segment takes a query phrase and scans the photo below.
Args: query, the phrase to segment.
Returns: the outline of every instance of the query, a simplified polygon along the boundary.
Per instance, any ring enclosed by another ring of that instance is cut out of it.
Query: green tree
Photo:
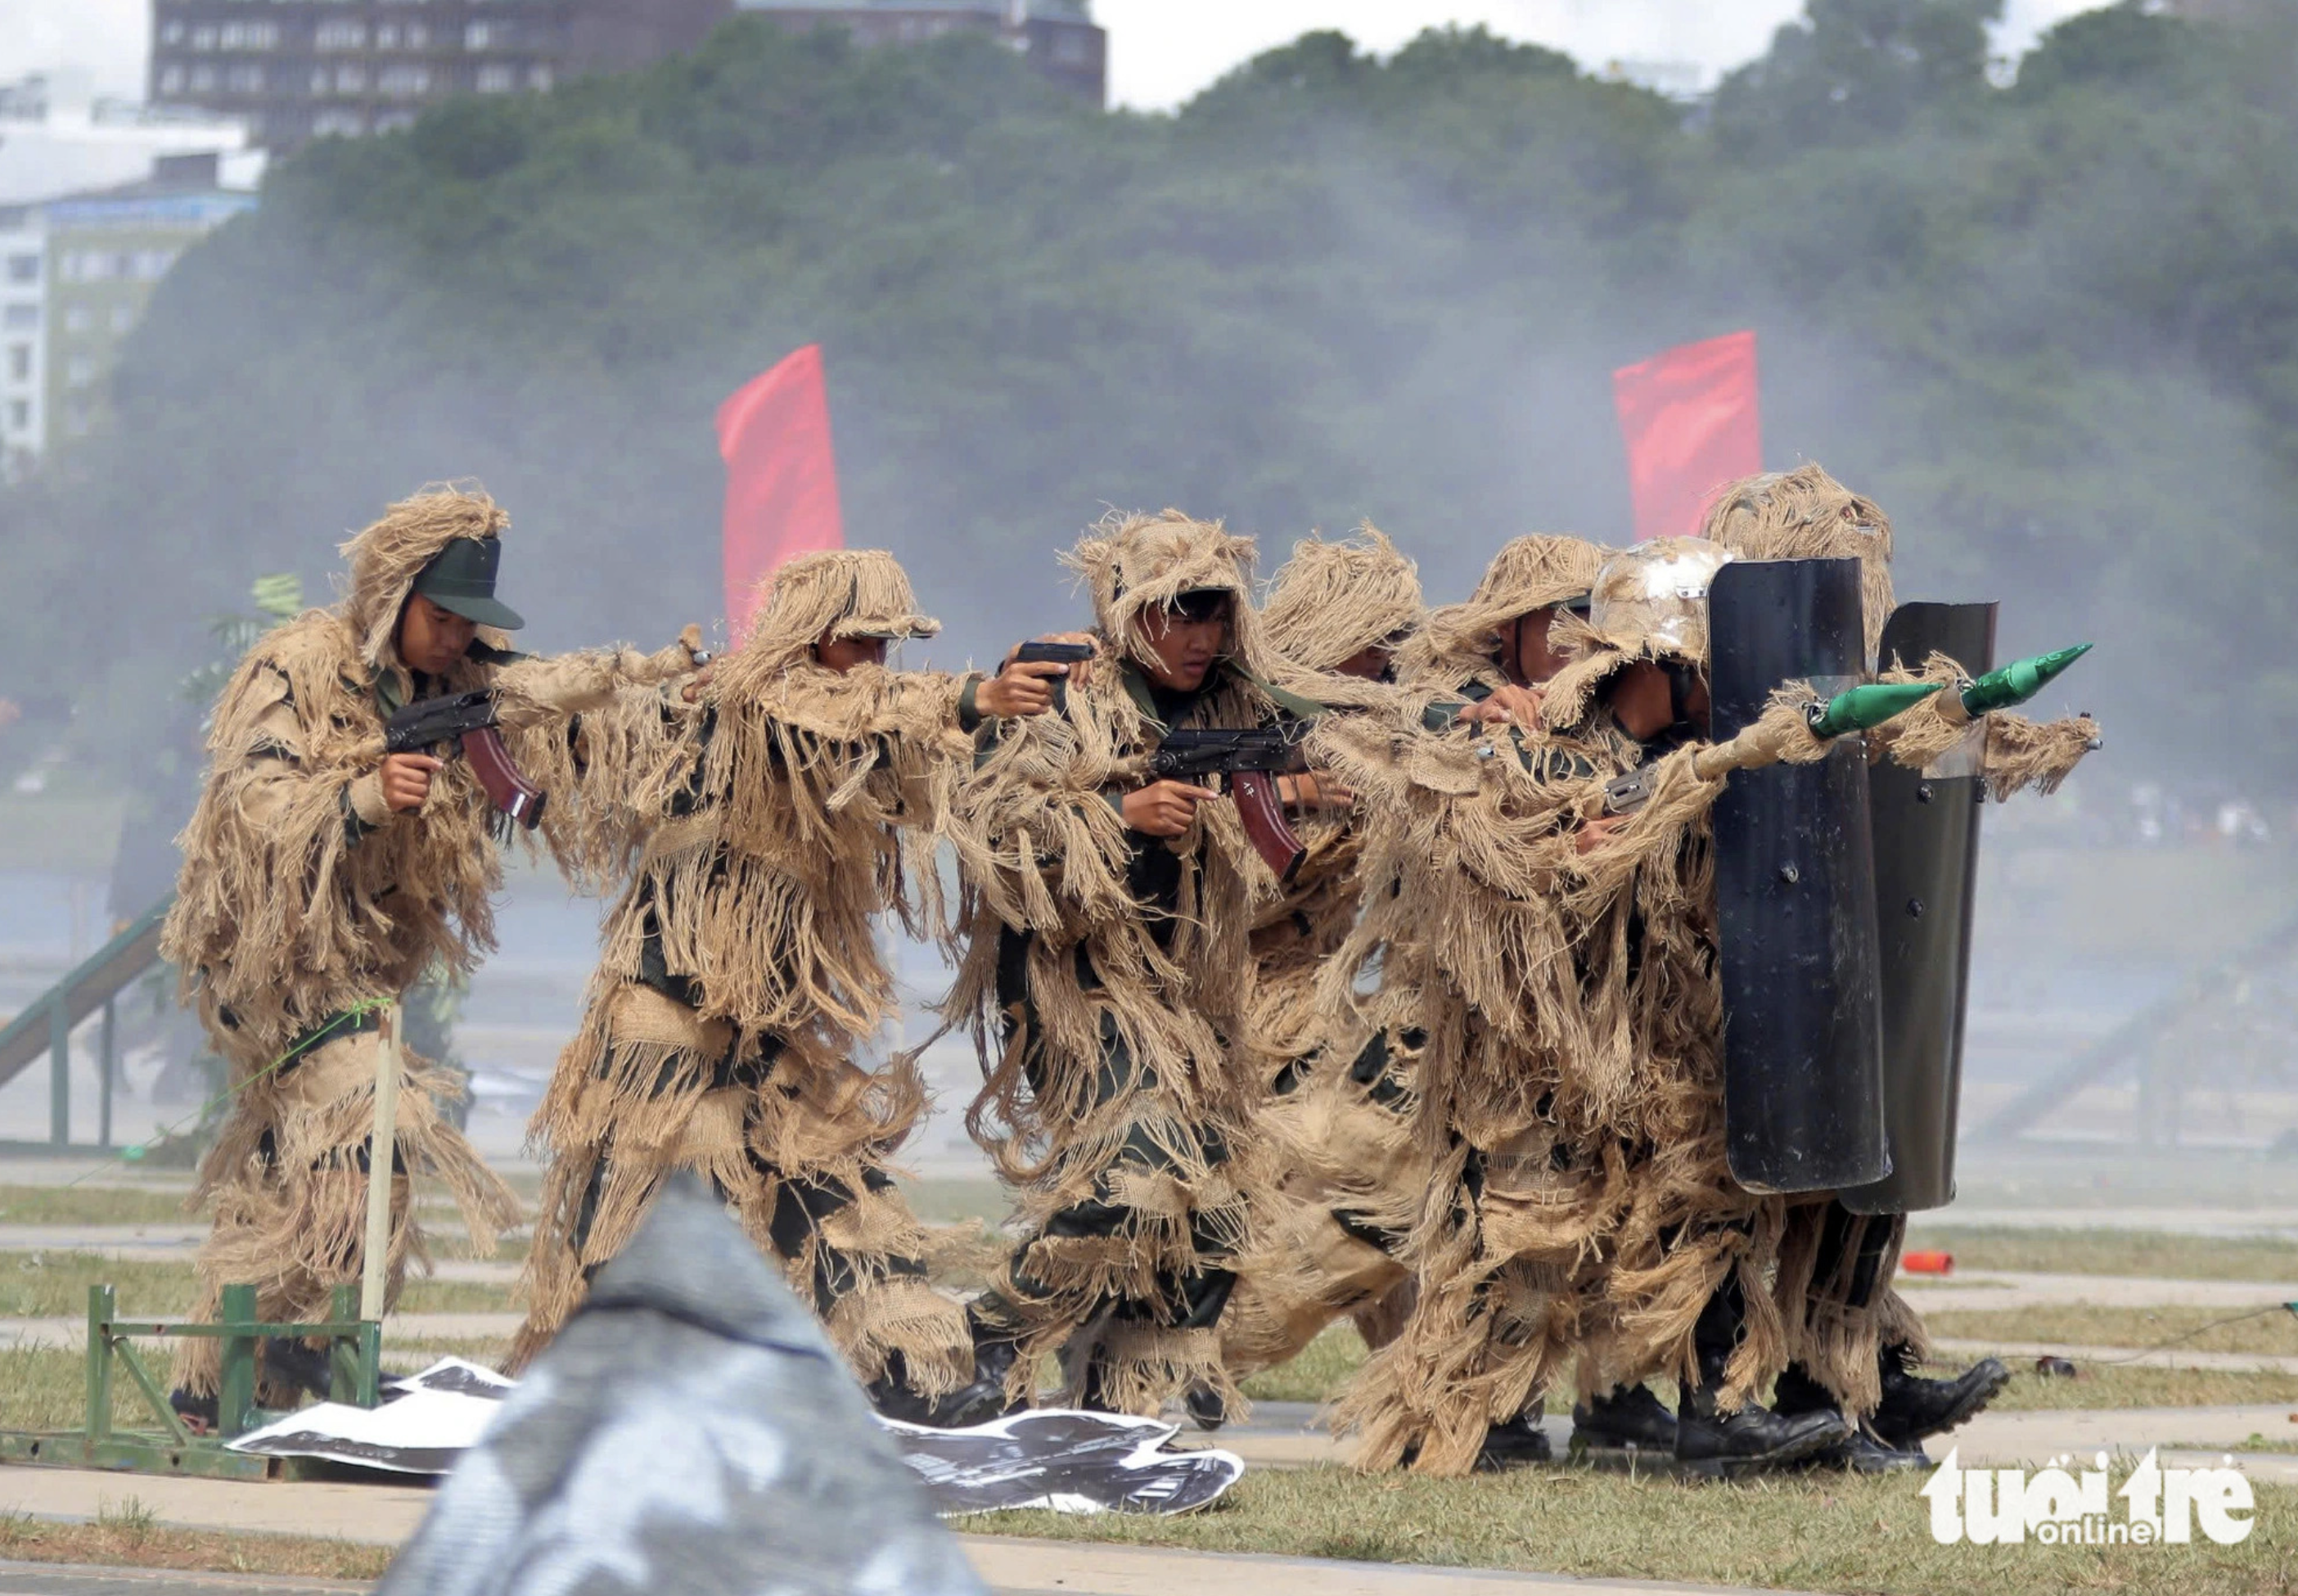
[[[617,636],[650,643],[717,609],[719,467],[708,419],[724,394],[801,343],[825,344],[849,538],[899,552],[950,627],[934,658],[987,657],[1015,634],[1079,613],[1050,556],[1109,504],[1220,514],[1277,555],[1301,532],[1372,517],[1415,551],[1434,595],[1460,593],[1501,539],[1535,527],[1624,536],[1628,509],[1608,374],[1674,342],[1751,325],[1762,335],[1767,447],[1775,464],[1813,458],[1881,498],[1900,526],[1904,591],[2003,596],[2006,650],[2101,640],[2068,689],[2112,721],[2117,765],[2298,779],[2298,676],[2277,665],[2298,593],[2287,560],[2298,461],[2298,175],[2290,29],[2240,35],[2125,10],[2073,19],[2045,37],[2007,90],[1988,85],[1983,0],[1820,0],[1702,114],[1476,29],[1433,30],[1384,61],[1337,35],[1312,35],[1244,67],[1171,117],[1096,112],[980,39],[874,50],[738,18],[692,56],[537,96],[452,103],[400,136],[315,144],[275,170],[260,211],[219,231],[163,283],[118,378],[118,426],[0,498],[0,695],[76,701],[75,737],[130,773],[171,684],[208,647],[198,623],[272,570],[323,591],[337,539],[426,479],[478,476],[515,514],[504,582],[545,649]]]
[[[1777,159],[1838,142],[1894,135],[1928,110],[1971,102],[1984,91],[1988,45],[1986,27],[2002,17],[2003,0],[1810,0],[1805,18],[1780,28],[1766,55],[1726,77],[1715,97],[1715,135],[1727,149],[1742,157]]]

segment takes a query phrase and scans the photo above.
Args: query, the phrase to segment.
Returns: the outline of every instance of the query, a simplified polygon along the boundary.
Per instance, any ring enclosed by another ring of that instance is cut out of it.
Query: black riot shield
[[[1920,773],[1886,761],[1870,767],[1869,781],[1879,931],[1886,1126],[1893,1170],[1883,1180],[1841,1194],[1845,1205],[1860,1213],[1901,1212],[1940,1207],[1951,1201],[1975,872],[1983,792],[1979,773],[1985,731],[1980,724],[1967,743]],[[1945,652],[1974,675],[1992,668],[1996,607],[1990,603],[1913,603],[1898,607],[1883,633],[1881,657],[1917,669],[1933,650]]]
[[[1750,1189],[1783,1192],[1823,1191],[1872,1184],[1890,1171],[1883,1126],[1876,918],[1865,751],[1853,736],[1816,764],[1733,772],[1713,812],[1724,1025],[1724,1084],[1729,1164],[1734,1178]],[[1802,680],[1828,695],[1860,680],[1865,664],[1858,562],[1849,559],[1729,563],[1716,573],[1710,596],[1712,734],[1721,742],[1754,723],[1781,683]]]

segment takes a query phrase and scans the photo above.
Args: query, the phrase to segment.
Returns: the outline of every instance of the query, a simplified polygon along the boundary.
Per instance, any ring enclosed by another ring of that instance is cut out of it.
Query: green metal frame
[[[224,1445],[276,1418],[256,1405],[258,1346],[265,1338],[328,1338],[331,1401],[368,1408],[379,1398],[381,1324],[358,1318],[358,1286],[341,1285],[334,1289],[329,1319],[314,1324],[258,1320],[256,1287],[249,1284],[225,1286],[217,1322],[123,1319],[118,1316],[114,1286],[90,1286],[87,1326],[85,1426],[78,1431],[0,1431],[0,1462],[254,1479],[299,1476],[299,1461],[234,1452]],[[193,1435],[130,1344],[135,1338],[212,1337],[222,1342],[218,1433],[212,1437]],[[112,1416],[117,1377],[123,1369],[161,1427],[158,1431],[115,1430]]]

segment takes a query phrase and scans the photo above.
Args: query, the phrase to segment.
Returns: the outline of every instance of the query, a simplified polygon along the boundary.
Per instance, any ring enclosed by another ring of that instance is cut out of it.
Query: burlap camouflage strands
[[[203,1167],[194,1202],[213,1207],[217,1228],[200,1257],[203,1314],[212,1314],[222,1283],[252,1280],[266,1318],[324,1319],[332,1286],[358,1279],[363,1225],[365,1147],[372,1129],[375,1036],[345,1031],[291,1059],[291,1046],[335,1016],[396,996],[434,967],[463,973],[493,943],[490,895],[501,883],[496,826],[466,762],[449,760],[419,814],[394,815],[384,803],[376,766],[383,753],[376,684],[389,678],[403,700],[417,686],[394,649],[395,624],[418,573],[452,538],[498,538],[508,519],[483,492],[436,488],[401,502],[345,545],[351,577],[342,602],[285,623],[252,648],[218,699],[209,740],[210,769],[199,805],[178,841],[185,861],[162,943],[236,1088],[230,1115]],[[606,652],[498,665],[469,657],[435,690],[494,690],[506,739],[517,760],[571,778],[551,794],[545,842],[571,855],[604,847],[600,818],[624,771],[594,757],[574,781],[568,716],[601,703],[624,682],[670,674],[686,657]],[[445,1181],[480,1251],[519,1215],[515,1198],[435,1110],[436,1078],[410,1058],[400,1100],[399,1163]],[[389,1267],[393,1286],[424,1245],[401,1196],[393,1226]],[[193,1341],[178,1359],[178,1380],[197,1393],[214,1389],[214,1343]]]
[[[918,613],[906,575],[884,552],[840,550],[793,560],[771,578],[755,628],[680,725],[657,791],[664,809],[610,915],[582,1029],[563,1054],[533,1131],[551,1159],[524,1288],[530,1313],[513,1353],[523,1367],[582,1302],[591,1273],[628,1244],[672,1170],[690,1168],[714,1184],[760,1248],[780,1257],[861,1379],[875,1382],[894,1369],[913,1391],[938,1397],[971,1377],[972,1349],[961,1307],[924,1282],[925,1235],[885,1171],[924,1107],[922,1082],[906,1059],[865,1071],[853,1058],[895,1013],[895,988],[876,931],[887,914],[920,937],[942,931],[933,849],[971,748],[957,727],[960,680],[863,664],[841,674],[814,663],[810,649],[822,637],[930,635],[937,624]]]
[[[1400,653],[1399,672],[1409,688],[1427,695],[1456,695],[1472,684],[1495,688],[1507,680],[1497,666],[1502,628],[1537,610],[1551,609],[1587,597],[1609,552],[1600,546],[1574,535],[1541,533],[1519,537],[1504,545],[1487,568],[1470,600],[1430,610],[1423,627]]]
[[[1159,729],[1128,690],[1122,661],[1151,657],[1145,617],[1185,593],[1214,589],[1233,596],[1225,658],[1182,724],[1230,729],[1261,724],[1277,707],[1256,684],[1288,673],[1263,649],[1250,599],[1251,542],[1173,511],[1106,520],[1065,557],[1092,593],[1097,625],[1116,657],[1070,689],[1067,713],[1012,724],[957,801],[952,831],[965,885],[963,965],[946,1013],[973,1029],[988,1079],[967,1122],[1015,1190],[1029,1240],[1028,1283],[1006,1276],[1001,1295],[1022,1308],[1013,1392],[1023,1394],[1039,1354],[1059,1349],[1114,1300],[1146,1315],[1104,1329],[1097,1349],[1104,1401],[1141,1412],[1195,1383],[1241,1406],[1211,1329],[1169,1325],[1176,1279],[1244,1246],[1254,1152],[1251,1112],[1270,1064],[1249,1022],[1251,914],[1275,885],[1228,803],[1203,804],[1191,831],[1170,845],[1178,877],[1170,917],[1139,902],[1130,881],[1136,848],[1111,794],[1137,786]],[[1090,1235],[1046,1234],[1048,1220],[1091,1204],[1110,1219]],[[1000,953],[1013,954],[1020,990],[1010,1004],[1000,997]]]
[[[1344,940],[1359,913],[1360,841],[1349,809],[1315,806],[1294,822],[1309,852],[1283,891],[1259,912],[1252,933],[1254,1026],[1264,1046],[1283,1061],[1257,1127],[1269,1146],[1272,1183],[1254,1192],[1254,1248],[1238,1262],[1239,1281],[1221,1319],[1223,1362],[1236,1377],[1289,1360],[1335,1319],[1350,1314],[1373,1345],[1392,1336],[1409,1292],[1409,1275],[1389,1240],[1411,1227],[1430,1178],[1429,1162],[1413,1133],[1410,1046],[1349,1006],[1320,1001],[1319,973]],[[1416,566],[1370,526],[1349,542],[1302,541],[1270,583],[1263,605],[1264,632],[1274,652],[1323,677],[1314,694],[1327,704],[1393,707],[1392,690],[1331,673],[1368,649],[1409,648],[1426,616]]]

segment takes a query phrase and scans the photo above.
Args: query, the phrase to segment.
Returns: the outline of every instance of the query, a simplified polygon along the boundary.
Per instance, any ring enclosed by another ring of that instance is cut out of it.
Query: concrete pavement
[[[350,1596],[372,1591],[372,1584],[292,1576],[264,1575],[238,1573],[104,1567],[82,1565],[0,1562],[0,1596],[214,1596],[244,1592],[248,1596]]]
[[[2190,1280],[2150,1277],[1981,1270],[1959,1271],[1948,1278],[1900,1275],[1893,1283],[1914,1307],[1926,1313],[1955,1310],[1985,1311],[2053,1306],[2143,1307],[2174,1306],[2230,1311],[2277,1305],[2298,1299],[2298,1284],[2218,1280]]]
[[[2228,1372],[2276,1372],[2298,1375],[2298,1356],[2262,1353],[2198,1352],[2184,1346],[2145,1350],[2125,1347],[2028,1341],[2014,1342],[1947,1337],[1933,1339],[1931,1345],[1936,1352],[1956,1357],[1994,1355],[2007,1359],[2031,1359],[2047,1355],[2065,1358],[2079,1366],[2105,1365]]]
[[[1915,1225],[1960,1228],[2120,1230],[2219,1237],[2298,1239],[2298,1210],[2283,1204],[2252,1207],[2214,1206],[1980,1206],[1958,1203],[1919,1216]]]
[[[1176,1589],[1270,1596],[1508,1596],[1566,1590],[1594,1596],[1689,1596],[1719,1588],[1170,1550],[997,1536],[967,1536],[963,1544],[987,1584],[1004,1596],[1169,1596]],[[0,1512],[85,1522],[133,1501],[168,1527],[321,1536],[396,1547],[414,1534],[431,1501],[431,1492],[417,1485],[302,1482],[260,1484],[32,1468],[0,1469]],[[2284,1403],[2211,1408],[1984,1414],[1954,1437],[1963,1464],[2038,1462],[2052,1457],[2162,1448],[2164,1462],[2216,1464],[2222,1449],[2298,1430]],[[0,1596],[200,1596],[216,1591],[335,1592],[364,1589],[322,1581],[0,1564]],[[1221,1431],[1219,1443],[1265,1468],[1338,1460],[1336,1443],[1313,1426],[1317,1410],[1306,1403],[1261,1403],[1252,1420]],[[2290,1455],[2234,1453],[2236,1464],[2258,1479],[2298,1485],[2298,1433]],[[1568,1435],[1568,1419],[1557,1414],[1548,1426],[1560,1451]]]

